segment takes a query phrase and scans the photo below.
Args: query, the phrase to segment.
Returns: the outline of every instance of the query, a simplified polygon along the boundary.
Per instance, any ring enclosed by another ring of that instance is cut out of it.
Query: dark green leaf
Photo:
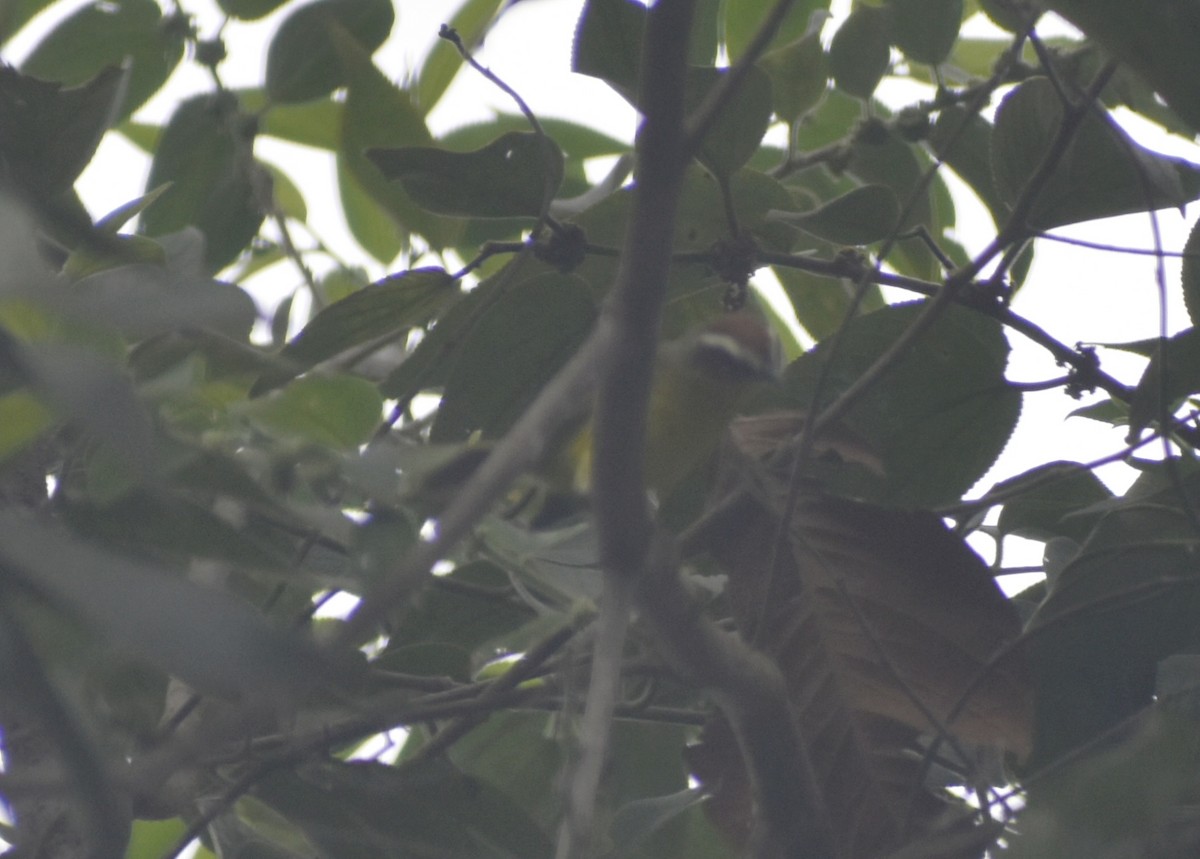
[[[8,0],[10,1],[0,5],[0,45],[5,42],[43,9],[51,5],[55,0]]]
[[[402,770],[373,762],[359,761],[347,763],[330,760],[295,771],[279,771],[257,782],[254,794],[300,828],[322,854],[347,859],[385,859],[410,853],[411,846],[418,843],[429,856],[468,856],[480,859],[547,859],[553,854],[550,841],[516,804],[487,783],[463,774],[441,758]]]
[[[845,245],[863,245],[882,239],[896,230],[900,214],[900,207],[894,191],[885,185],[864,185],[832,200],[812,211],[784,216],[785,221],[827,241]]]
[[[1031,767],[1056,761],[1151,703],[1158,662],[1170,654],[1195,648],[1199,643],[1194,620],[1200,611],[1200,581],[1196,563],[1197,533],[1189,515],[1161,504],[1132,502],[1104,517],[1083,547],[1081,554],[1060,573],[1053,588],[1029,625],[1031,656],[1037,687],[1037,735]]]
[[[153,0],[114,0],[106,3],[88,3],[58,23],[20,66],[24,74],[70,86],[80,85],[92,79],[107,67],[118,67],[127,62],[130,66],[127,88],[115,113],[115,120],[125,119],[161,87],[183,56],[184,30],[170,21],[163,20],[159,4]]]
[[[263,376],[251,393],[256,395],[279,385],[350,348],[389,336],[395,336],[426,323],[457,294],[456,282],[441,269],[413,270],[392,276],[352,294],[322,310],[282,351],[281,356],[290,366],[288,373]]]
[[[929,140],[930,149],[951,168],[975,193],[986,206],[995,225],[1003,225],[1008,209],[996,187],[990,156],[993,127],[976,113],[970,113],[958,106],[951,106],[941,111],[933,127]]]
[[[410,196],[422,207],[437,214],[465,217],[488,217],[537,216],[562,181],[563,154],[552,141],[529,132],[508,132],[485,147],[470,153],[456,153],[430,147],[408,147],[400,149],[370,149],[366,154],[387,179],[399,181]]]
[[[218,4],[222,10],[233,17],[245,20],[255,20],[260,19],[284,4],[288,0],[218,0]]]
[[[107,68],[81,87],[67,88],[22,75],[10,67],[0,65],[0,155],[4,159],[6,184],[11,183],[21,192],[42,200],[68,191],[92,158],[102,136],[114,120],[125,76],[118,68]]]
[[[486,437],[498,437],[507,429],[578,346],[591,329],[595,313],[592,297],[584,284],[575,276],[552,273],[541,275],[509,292],[479,321],[451,369],[431,436],[434,441],[461,441],[478,430]]]
[[[266,88],[270,99],[279,102],[300,102],[320,97],[349,82],[341,61],[334,31],[339,31],[355,40],[368,56],[385,41],[394,21],[394,10],[391,0],[316,0],[294,10],[283,22],[272,38],[267,57]]]
[[[1027,223],[1040,229],[1117,215],[1169,207],[1179,207],[1200,196],[1200,168],[1182,159],[1161,156],[1138,145],[1105,114],[1089,113],[1048,180],[1041,185]],[[1025,192],[1027,184],[1045,156],[1062,120],[1062,109],[1053,85],[1046,78],[1035,78],[1022,84],[1005,98],[998,109],[992,144],[992,158],[997,187],[1005,203],[1013,205]]]
[[[374,385],[365,380],[348,376],[334,377],[309,376],[294,381],[285,388],[244,404],[241,411],[253,422],[267,431],[286,438],[290,437],[337,448],[353,448],[366,442],[380,422],[382,414],[382,399]]]
[[[178,571],[153,566],[107,552],[73,538],[66,531],[11,512],[0,517],[0,564],[9,582],[27,587],[87,622],[112,645],[182,679],[202,693],[274,703],[278,696],[291,694],[313,679],[313,670],[320,667],[315,650],[307,640],[272,629],[254,611],[231,596],[193,584]]]
[[[1173,414],[1179,403],[1186,396],[1200,391],[1200,328],[1190,328],[1163,341],[1156,341],[1151,360],[1136,388],[1129,412],[1130,439],[1136,439],[1147,426]]]
[[[1139,72],[1172,108],[1194,129],[1200,129],[1200,96],[1193,82],[1200,78],[1200,59],[1194,49],[1195,34],[1200,31],[1200,6],[1190,0],[1163,0],[1145,8],[1118,0],[1053,0],[1046,5],[1078,27],[1112,54]]]
[[[1184,256],[1182,262],[1181,280],[1184,302],[1193,325],[1200,325],[1200,223],[1196,223],[1192,229],[1183,250]]]
[[[998,525],[1001,535],[1011,534],[1036,540],[1045,541],[1058,537],[1067,537],[1081,544],[1091,531],[1100,512],[1086,513],[1086,508],[1112,498],[1112,492],[1086,466],[1073,462],[1055,462],[1040,466],[996,485],[992,491],[1009,494],[1021,490],[1019,494],[1004,503]]]
[[[1021,396],[1003,378],[1009,347],[997,322],[957,307],[937,320],[846,416],[847,427],[882,455],[883,478],[851,463],[838,470],[830,487],[840,493],[896,505],[931,506],[956,501],[991,465],[1010,437],[1020,412]],[[851,385],[913,322],[924,307],[923,302],[891,306],[853,320],[840,340],[832,366],[823,371],[829,349],[824,343],[792,364],[785,374],[789,405],[810,411],[817,378],[826,372],[822,405]]]
[[[884,9],[858,4],[834,35],[829,52],[829,66],[834,83],[845,92],[860,99],[869,99],[890,65],[890,52],[887,14]]]
[[[585,5],[574,36],[571,71],[604,80],[629,102],[636,103],[640,75],[641,49],[646,13],[645,7],[631,0],[590,0]]]
[[[889,10],[892,14],[891,25],[891,37],[894,44],[909,57],[917,62],[936,65],[942,62],[949,54],[957,38],[963,14],[963,0],[889,0]]]
[[[157,236],[195,226],[203,232],[206,240],[206,260],[210,270],[218,270],[236,258],[256,234],[263,218],[247,175],[246,158],[253,148],[253,130],[239,113],[234,97],[226,93],[217,96],[201,95],[183,102],[177,108],[163,133],[152,163],[146,187],[150,190],[169,183],[170,187],[141,217],[140,228],[146,235]]]

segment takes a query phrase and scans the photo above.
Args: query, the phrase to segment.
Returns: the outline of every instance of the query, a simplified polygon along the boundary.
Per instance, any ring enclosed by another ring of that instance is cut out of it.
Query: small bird
[[[772,329],[760,318],[748,311],[725,314],[701,329],[664,344],[659,351],[650,395],[646,445],[646,484],[661,500],[715,450],[738,409],[756,385],[777,380],[782,369],[780,344]],[[552,459],[547,470],[553,482],[563,482],[564,465],[569,463],[570,485],[574,491],[585,494],[590,485],[592,461],[592,428],[589,420]]]

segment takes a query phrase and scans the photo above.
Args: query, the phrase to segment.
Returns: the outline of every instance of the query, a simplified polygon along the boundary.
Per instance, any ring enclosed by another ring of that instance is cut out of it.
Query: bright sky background
[[[1063,342],[1119,342],[1158,335],[1160,322],[1154,258],[1086,249],[1042,241],[1026,286],[1017,297],[1013,309],[1038,323]],[[616,137],[631,138],[636,118],[631,108],[600,81],[569,73],[571,37],[583,0],[521,0],[496,26],[477,57],[517,90],[541,117],[562,117],[588,123]],[[977,491],[1034,465],[1059,458],[1086,461],[1116,452],[1123,445],[1123,434],[1080,418],[1063,419],[1078,404],[1056,390],[1029,394],[1016,439]],[[315,229],[344,259],[365,261],[339,218],[332,159],[326,154],[260,137],[256,150],[264,159],[283,166],[302,188]],[[459,4],[450,0],[396,0],[397,22],[390,38],[374,57],[391,78],[402,82],[415,69]],[[117,135],[109,135],[78,187],[95,216],[110,210],[140,194],[149,165],[146,158]],[[429,120],[434,134],[514,108],[509,99],[478,75],[464,69]],[[220,69],[229,87],[256,86],[263,80],[267,39],[283,15],[277,14],[251,24],[232,22],[224,32],[230,58]],[[1149,217],[1131,216],[1061,229],[1060,234],[1127,247],[1153,247]],[[162,122],[182,97],[212,88],[205,71],[186,61],[164,90],[137,115],[140,120]],[[1063,375],[1046,353],[1014,334],[1009,376],[1015,381],[1039,381]],[[963,242],[969,250],[981,249],[990,237],[991,224],[981,205],[968,194],[956,194]],[[1186,141],[1166,135],[1154,126],[1124,115],[1126,128],[1145,146],[1200,162],[1200,150]],[[294,270],[282,265],[254,288],[257,298],[268,306],[297,285]],[[1187,326],[1179,291],[1179,261],[1170,258],[1165,263],[1168,292],[1168,332]],[[1159,214],[1164,246],[1169,252],[1182,249],[1191,220],[1173,211]],[[203,37],[213,37],[222,18],[214,0],[183,0],[186,11],[196,17]],[[1113,351],[1102,351],[1103,366],[1125,380],[1135,381],[1140,363]],[[18,61],[36,41],[35,32],[50,22],[38,21],[33,33],[25,33],[5,51],[10,62]],[[1132,479],[1129,470],[1117,465],[1099,473],[1118,489]],[[834,10],[840,21],[849,0],[836,0]],[[365,262],[373,278],[384,273],[379,266]]]

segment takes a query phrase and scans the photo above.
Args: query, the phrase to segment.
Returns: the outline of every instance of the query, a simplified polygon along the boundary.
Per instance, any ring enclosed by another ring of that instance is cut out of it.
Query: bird
[[[706,325],[659,347],[649,400],[646,437],[646,486],[659,500],[665,499],[676,486],[713,453],[746,397],[760,384],[777,381],[782,368],[780,343],[772,328],[757,314],[745,310],[721,315]],[[592,462],[592,422],[588,418],[550,458],[544,470],[552,485],[567,486],[577,494],[586,494],[590,487]]]

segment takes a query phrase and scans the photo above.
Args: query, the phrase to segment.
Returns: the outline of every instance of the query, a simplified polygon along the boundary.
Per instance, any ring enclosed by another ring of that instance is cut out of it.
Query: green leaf
[[[893,43],[910,58],[918,62],[937,66],[948,56],[956,41],[963,16],[963,0],[889,0],[888,8],[891,13],[891,38]]]
[[[826,93],[828,82],[828,64],[818,33],[811,33],[796,41],[775,49],[762,57],[760,65],[770,78],[774,112],[782,119],[790,123],[794,122],[816,105]]]
[[[147,190],[170,184],[168,190],[142,214],[139,229],[149,236],[159,236],[195,226],[203,232],[207,243],[205,257],[210,271],[219,270],[238,256],[256,234],[263,219],[246,172],[245,158],[253,148],[253,132],[245,118],[238,112],[236,100],[230,93],[215,96],[201,95],[182,102],[176,109],[164,131],[152,163],[146,186]]]
[[[355,859],[381,859],[408,854],[415,843],[430,856],[468,856],[483,859],[548,859],[553,849],[543,830],[535,825],[516,803],[487,783],[461,773],[444,759],[436,759],[401,770],[375,762],[326,760],[297,770],[280,770],[255,783],[254,794],[298,827],[323,855]]]
[[[885,185],[864,185],[832,200],[809,212],[788,214],[781,219],[827,241],[845,245],[865,245],[883,238],[895,231],[900,214],[900,207],[894,191]]]
[[[353,448],[368,441],[381,420],[383,401],[374,385],[363,379],[348,376],[330,377],[310,376],[296,380],[283,389],[243,404],[239,410],[256,425],[266,431],[284,437],[289,437],[338,448]]]
[[[130,63],[130,73],[126,91],[115,114],[117,120],[125,119],[161,87],[182,58],[185,30],[177,21],[163,20],[159,4],[153,0],[113,0],[113,2],[86,4],[60,22],[37,46],[21,65],[21,73],[70,86],[82,85],[107,68]]]
[[[5,162],[6,180],[36,199],[50,198],[69,190],[94,155],[101,138],[114,119],[125,76],[118,68],[108,68],[81,86],[70,88],[28,77],[7,66],[0,65],[0,128],[9,130],[0,136],[0,154]]]
[[[1141,74],[1175,112],[1195,129],[1200,129],[1200,94],[1193,82],[1200,78],[1200,59],[1194,49],[1194,34],[1200,31],[1200,6],[1190,0],[1163,0],[1145,8],[1116,0],[1050,0],[1046,5],[1063,16],[1112,54]]]
[[[999,323],[964,309],[955,308],[938,319],[864,396],[845,418],[846,426],[882,456],[883,477],[850,463],[831,476],[830,488],[840,494],[903,506],[933,506],[957,501],[992,464],[1005,445],[1019,417],[1022,396],[1005,382],[1004,371],[1009,348]],[[784,375],[789,406],[810,412],[818,378],[825,374],[820,407],[858,381],[863,372],[912,324],[926,303],[896,304],[852,320],[840,340],[831,365],[826,368],[830,347],[824,342],[792,364]]]
[[[1192,229],[1183,250],[1181,280],[1184,302],[1193,325],[1200,324],[1200,223],[1196,223]]]
[[[180,571],[152,565],[105,551],[76,539],[65,530],[17,513],[0,514],[0,571],[9,583],[28,588],[88,623],[108,644],[182,679],[202,694],[277,703],[280,696],[290,696],[321,667],[315,648],[306,639],[270,628],[262,618],[244,603],[227,594],[199,586],[187,580]]]
[[[426,115],[438,102],[464,64],[463,58],[458,49],[445,39],[438,39],[415,76],[417,80],[414,93],[415,106]],[[477,50],[502,5],[503,0],[467,0],[458,9],[449,23],[470,50]]]
[[[341,61],[334,30],[347,35],[359,44],[365,54],[370,55],[385,41],[393,25],[395,14],[391,0],[316,0],[294,10],[282,23],[272,38],[267,57],[266,89],[271,100],[284,103],[305,101],[322,96],[349,82]]]
[[[1188,514],[1161,503],[1132,500],[1103,518],[1077,557],[1059,575],[1052,590],[1028,626],[1038,702],[1036,748],[1029,765],[1035,768],[1058,760],[1152,703],[1158,662],[1170,654],[1194,649],[1200,643],[1194,621],[1200,610],[1200,581],[1195,560],[1198,535]]]
[[[1193,327],[1177,334],[1164,341],[1156,341],[1151,360],[1136,388],[1129,409],[1130,440],[1137,439],[1146,427],[1159,421],[1160,417],[1173,414],[1181,400],[1186,396],[1200,391],[1200,329]]]
[[[1200,196],[1200,168],[1184,160],[1158,155],[1138,145],[1106,115],[1092,111],[1087,116],[1050,177],[1041,185],[1027,223],[1032,227],[1042,229],[1099,218],[1169,207],[1180,207]],[[1042,161],[1062,121],[1062,109],[1053,85],[1046,78],[1033,78],[1006,95],[998,110],[992,144],[992,158],[997,187],[1004,201],[1011,206],[1021,197],[1027,184]]]
[[[738,3],[724,3],[724,34],[727,52],[732,63],[742,55],[768,14],[775,5],[773,0],[741,0]],[[817,28],[813,26],[814,14],[826,16],[830,0],[797,0],[791,6],[778,28],[773,34],[769,45],[771,49],[792,43]]]
[[[307,146],[333,151],[337,150],[342,126],[343,104],[328,98],[290,104],[272,104],[263,89],[242,89],[235,91],[243,111],[257,116],[259,120],[259,133]]]
[[[786,291],[798,321],[815,341],[820,341],[831,335],[839,328],[854,302],[856,286],[845,279],[822,277],[797,269],[780,266],[774,266],[773,270]],[[866,293],[859,306],[860,312],[868,312],[880,309],[885,303],[877,285],[868,285]],[[822,243],[818,252],[836,253],[836,248]]]
[[[387,179],[399,181],[411,198],[427,210],[438,214],[465,217],[488,217],[537,216],[562,181],[563,154],[553,142],[530,132],[508,132],[485,147],[470,153],[456,153],[430,147],[407,147],[399,149],[369,149],[367,155]]]
[[[607,83],[630,103],[636,103],[640,75],[641,47],[645,26],[646,8],[632,0],[589,0],[584,7],[574,35],[571,71],[598,78]]]
[[[289,372],[267,375],[258,381],[251,393],[256,395],[286,382],[316,365],[354,347],[390,336],[394,337],[426,323],[458,293],[455,281],[440,268],[409,271],[394,275],[356,292],[320,311],[282,351],[280,357],[288,364]]]
[[[936,156],[944,161],[975,193],[988,209],[995,225],[1003,224],[1009,210],[996,187],[990,156],[993,127],[987,120],[958,106],[951,106],[940,111],[929,138],[929,146]]]
[[[596,309],[586,284],[574,276],[547,272],[511,290],[481,318],[452,367],[430,439],[440,442],[466,440],[475,430],[493,438],[503,434],[583,340],[592,327]]]
[[[727,103],[701,142],[696,158],[720,177],[727,177],[745,164],[756,151],[770,122],[772,107],[771,81],[765,72],[755,66],[747,71],[736,96]],[[688,70],[685,94],[685,106],[689,113],[695,110],[705,98],[729,73],[728,69],[693,67]]]
[[[232,17],[244,20],[256,20],[264,17],[288,1],[286,0],[216,0],[221,9]]]
[[[829,51],[829,67],[835,85],[847,93],[860,99],[869,99],[890,65],[890,50],[887,14],[884,9],[858,4],[834,35]]]
[[[340,190],[347,216],[357,238],[381,261],[390,262],[396,253],[386,254],[394,243],[398,250],[410,233],[420,233],[434,249],[445,247],[458,233],[460,225],[432,215],[417,206],[402,188],[388,181],[364,153],[371,147],[427,146],[432,139],[419,112],[412,105],[408,93],[395,87],[371,61],[361,45],[342,34],[334,37],[341,63],[345,69],[348,89],[343,111],[338,156]],[[400,228],[399,237],[392,231],[393,242],[386,242],[387,218],[378,218],[378,207]],[[378,205],[370,206],[368,200]]]
[[[24,449],[50,427],[54,421],[53,414],[35,397],[27,391],[17,391],[0,396],[0,463]]]
[[[1113,494],[1091,470],[1079,463],[1059,461],[1038,466],[1018,476],[997,484],[990,492],[1019,493],[1004,503],[998,524],[1001,535],[1011,534],[1036,540],[1047,541],[1056,537],[1066,537],[1080,544],[1086,539],[1099,516],[1099,512],[1087,513],[1085,509],[1112,498]]]
[[[41,11],[52,4],[55,0],[11,0],[0,5],[0,46],[5,42]]]

